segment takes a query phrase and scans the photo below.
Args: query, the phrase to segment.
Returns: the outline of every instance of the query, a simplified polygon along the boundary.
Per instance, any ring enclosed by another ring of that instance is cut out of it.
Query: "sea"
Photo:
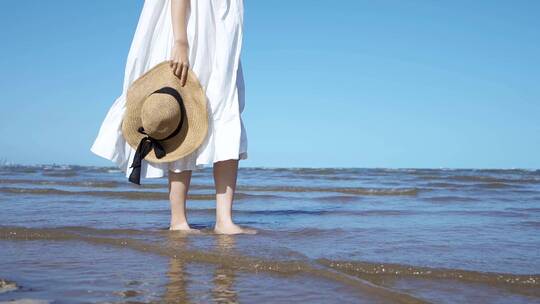
[[[233,216],[238,225],[258,229],[255,235],[221,235],[213,233],[215,218],[215,193],[211,167],[194,171],[187,204],[189,224],[202,233],[190,234],[168,230],[170,213],[166,177],[143,179],[141,186],[130,183],[119,168],[54,164],[29,166],[12,164],[0,166],[0,302],[13,303],[540,303],[540,170],[506,169],[273,168],[243,167],[239,169]]]

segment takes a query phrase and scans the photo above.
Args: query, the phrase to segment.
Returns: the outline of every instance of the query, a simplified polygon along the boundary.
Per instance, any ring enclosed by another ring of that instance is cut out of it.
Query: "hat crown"
[[[208,133],[209,121],[208,103],[205,93],[194,72],[188,68],[186,84],[182,86],[180,80],[174,73],[170,65],[171,61],[165,61],[155,66],[130,84],[126,96],[126,106],[122,121],[122,134],[129,146],[136,150],[131,167],[130,181],[139,181],[143,160],[154,163],[165,163],[177,160],[190,154],[202,145]]]
[[[150,136],[156,139],[161,139],[165,138],[173,132],[178,126],[181,120],[182,110],[177,100],[172,96],[168,94],[158,93],[154,93],[146,98],[141,109],[141,115],[142,125],[146,133]]]

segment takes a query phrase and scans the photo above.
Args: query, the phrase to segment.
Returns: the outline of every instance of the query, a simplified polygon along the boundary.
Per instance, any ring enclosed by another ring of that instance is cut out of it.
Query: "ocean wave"
[[[331,192],[347,194],[366,195],[417,195],[420,190],[421,189],[412,187],[410,188],[405,187],[401,188],[379,188],[357,187],[316,187],[294,186],[240,186],[237,188],[246,191],[257,191],[280,192]]]
[[[107,181],[89,180],[79,181],[57,180],[47,180],[25,179],[14,179],[0,179],[0,184],[6,184],[41,185],[52,185],[63,186],[82,187],[105,188],[112,188],[117,187],[121,185],[121,183],[114,181]]]
[[[455,202],[476,202],[480,200],[478,198],[461,196],[451,195],[440,195],[438,196],[432,196],[423,198],[423,199],[428,201],[440,203]]]
[[[240,191],[259,192],[312,193],[316,192],[329,193],[338,193],[354,195],[385,195],[392,196],[405,195],[416,196],[421,189],[414,187],[377,188],[361,187],[317,187],[295,186],[266,186],[244,185],[239,185],[235,188]],[[120,182],[107,180],[102,181],[94,180],[77,181],[61,180],[45,180],[23,179],[0,179],[0,184],[46,185],[100,188],[116,188],[124,184]],[[214,190],[214,185],[194,184],[190,186],[190,190]],[[168,186],[165,184],[147,184],[141,186],[142,189],[163,189]]]
[[[168,193],[164,192],[140,191],[74,191],[62,190],[54,188],[27,188],[5,187],[0,187],[0,193],[13,194],[45,195],[70,195],[81,196],[79,195],[98,197],[106,197],[133,200],[168,200]],[[235,195],[235,200],[252,199],[272,199],[283,198],[275,195],[261,195],[236,192]],[[188,194],[188,199],[193,200],[215,200],[215,194]]]
[[[441,180],[457,182],[473,183],[477,183],[478,186],[493,185],[496,187],[499,185],[506,186],[513,186],[517,184],[540,184],[540,179],[536,178],[520,176],[514,178],[498,177],[483,175],[425,175],[420,177],[420,179],[425,180]]]

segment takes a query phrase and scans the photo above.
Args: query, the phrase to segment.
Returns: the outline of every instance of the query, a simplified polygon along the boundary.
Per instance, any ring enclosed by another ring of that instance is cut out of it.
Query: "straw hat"
[[[208,128],[208,117],[206,96],[196,76],[191,69],[188,72],[185,86],[181,86],[179,78],[174,74],[169,61],[164,61],[148,71],[132,83],[128,89],[126,100],[126,109],[122,123],[122,133],[127,143],[136,150],[132,165],[133,171],[129,179],[133,183],[140,184],[140,170],[142,158],[151,162],[160,163],[174,161],[190,154],[200,146],[206,137]]]

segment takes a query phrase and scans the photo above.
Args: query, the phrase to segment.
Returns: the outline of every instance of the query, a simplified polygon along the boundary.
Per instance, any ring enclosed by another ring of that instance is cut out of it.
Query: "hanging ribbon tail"
[[[164,148],[159,142],[155,141],[153,143],[153,147],[156,157],[159,159],[165,156],[166,154],[166,152]]]
[[[151,151],[153,144],[149,137],[145,137],[141,139],[141,140],[138,146],[132,163],[130,168],[134,168],[133,169],[129,177],[129,181],[138,185],[140,185],[141,164],[144,157]]]
[[[135,167],[132,171],[129,177],[129,181],[138,185],[140,185],[140,178],[141,168],[139,167]]]

